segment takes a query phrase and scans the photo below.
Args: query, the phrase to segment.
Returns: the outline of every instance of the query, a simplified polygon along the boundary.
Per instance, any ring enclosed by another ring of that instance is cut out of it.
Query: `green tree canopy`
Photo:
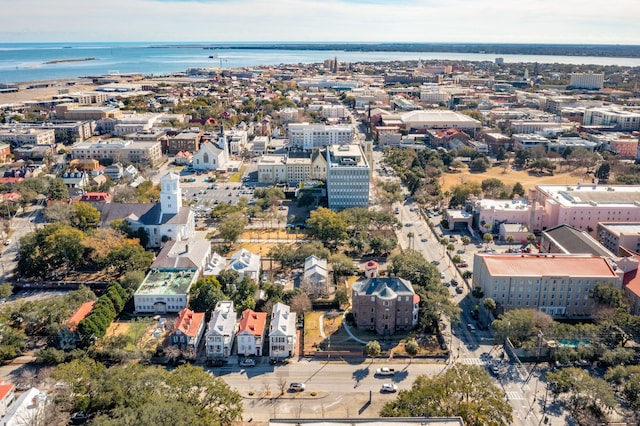
[[[334,245],[347,238],[347,225],[346,223],[340,214],[326,208],[321,207],[311,212],[310,217],[306,222],[310,229],[310,235],[315,238],[326,243]]]
[[[466,425],[476,426],[493,425],[510,425],[512,420],[512,409],[505,399],[504,391],[495,384],[483,368],[473,365],[457,365],[442,374],[434,377],[420,376],[416,379],[410,390],[400,391],[396,399],[385,404],[379,414],[383,417],[447,417],[460,416]]]
[[[90,204],[85,202],[78,202],[73,204],[70,218],[72,225],[84,231],[85,231],[89,228],[96,228],[100,220],[100,212]]]
[[[69,366],[63,365],[59,368],[61,377],[68,377],[71,383],[75,383],[72,396],[75,409],[87,410],[90,415],[97,415],[92,421],[93,425],[111,426],[127,424],[144,425],[150,424],[165,425],[190,425],[201,426],[214,424],[228,426],[241,419],[242,413],[242,403],[240,395],[234,391],[220,378],[214,377],[200,367],[185,365],[171,371],[155,367],[145,367],[138,364],[113,367],[104,371],[98,366],[87,365],[80,368],[81,364],[76,363]],[[76,367],[79,374],[75,376],[63,373]]]

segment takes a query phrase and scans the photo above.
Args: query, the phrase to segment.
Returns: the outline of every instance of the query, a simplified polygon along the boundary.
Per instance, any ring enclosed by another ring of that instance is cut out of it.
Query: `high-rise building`
[[[351,144],[349,145],[333,145],[329,147],[326,152],[327,158],[327,187],[328,205],[331,210],[340,210],[353,207],[369,207],[370,170],[365,155],[360,145]]]
[[[570,77],[570,82],[569,86],[574,88],[583,89],[598,90],[603,88],[604,82],[604,73],[593,74],[595,73],[572,73]]]

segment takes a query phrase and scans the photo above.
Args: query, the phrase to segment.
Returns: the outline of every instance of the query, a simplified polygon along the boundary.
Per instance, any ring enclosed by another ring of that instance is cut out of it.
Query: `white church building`
[[[201,145],[199,150],[193,155],[192,166],[195,170],[203,171],[216,170],[226,170],[229,162],[229,155],[226,140],[221,137],[222,141],[219,145],[212,142],[208,142]]]
[[[190,207],[182,205],[182,194],[180,186],[180,178],[177,174],[170,172],[161,178],[160,202],[154,204],[144,203],[133,203],[129,204],[115,203],[107,203],[102,206],[101,217],[101,227],[109,226],[113,220],[124,218],[135,232],[142,227],[147,231],[149,238],[148,247],[161,247],[163,241],[171,240],[178,241],[187,240],[195,236],[195,216]]]

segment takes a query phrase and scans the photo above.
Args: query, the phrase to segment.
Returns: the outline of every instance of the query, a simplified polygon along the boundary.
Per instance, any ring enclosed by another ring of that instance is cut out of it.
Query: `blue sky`
[[[199,41],[221,42],[230,41],[443,42],[557,43],[640,44],[640,7],[637,0],[528,0],[370,0],[111,0],[103,2],[88,2],[84,0],[0,0],[1,15],[0,42],[61,41],[165,41],[176,42]]]

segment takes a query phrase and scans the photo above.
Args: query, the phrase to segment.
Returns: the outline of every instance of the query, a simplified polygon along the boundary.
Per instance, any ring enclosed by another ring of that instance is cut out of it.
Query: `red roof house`
[[[263,312],[255,312],[251,309],[247,309],[242,312],[239,329],[236,335],[238,347],[238,354],[248,356],[262,356],[263,345],[264,339],[264,335],[266,324],[267,313]]]

